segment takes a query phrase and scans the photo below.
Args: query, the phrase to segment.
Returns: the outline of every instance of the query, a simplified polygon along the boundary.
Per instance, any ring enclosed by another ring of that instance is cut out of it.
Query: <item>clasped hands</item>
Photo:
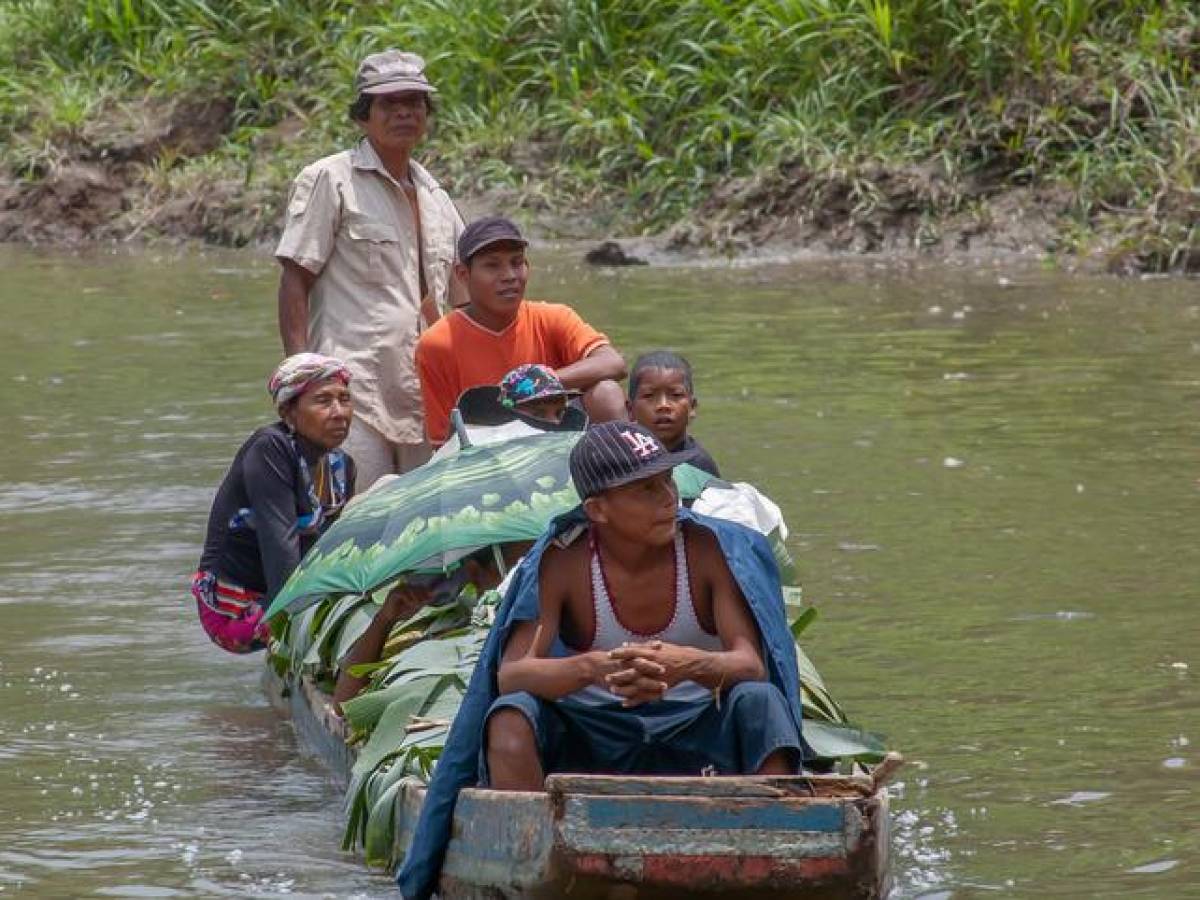
[[[694,648],[665,643],[659,640],[638,643],[626,643],[610,651],[593,651],[599,661],[597,683],[622,700],[622,706],[631,707],[661,699],[669,688],[688,678],[687,670],[698,651]]]

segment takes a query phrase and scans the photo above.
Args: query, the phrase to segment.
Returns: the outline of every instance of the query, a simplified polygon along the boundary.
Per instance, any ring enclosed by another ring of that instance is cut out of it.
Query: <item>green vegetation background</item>
[[[10,174],[33,181],[87,142],[124,105],[150,98],[223,101],[232,110],[217,146],[193,156],[167,150],[142,164],[138,177],[164,192],[200,191],[218,179],[234,179],[263,198],[278,196],[301,165],[346,145],[355,132],[345,116],[355,62],[366,53],[394,45],[421,52],[440,91],[436,128],[422,157],[461,196],[501,190],[530,209],[586,211],[602,230],[659,230],[693,212],[716,187],[736,177],[772,178],[782,171],[842,180],[859,208],[878,201],[878,172],[936,165],[946,186],[927,198],[930,214],[964,209],[979,198],[978,184],[1047,185],[1066,191],[1077,232],[1065,238],[1083,244],[1099,229],[1135,246],[1156,269],[1187,264],[1197,218],[1200,118],[1196,73],[1200,55],[1200,3],[1143,0],[407,0],[6,0],[0,7],[0,142]]]

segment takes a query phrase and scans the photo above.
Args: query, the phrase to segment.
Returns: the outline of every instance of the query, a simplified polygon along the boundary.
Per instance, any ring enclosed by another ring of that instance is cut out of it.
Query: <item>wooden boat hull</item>
[[[501,792],[478,788],[463,790],[456,806],[452,836],[444,862],[439,895],[447,900],[498,900],[502,898],[608,898],[622,900],[720,896],[762,900],[793,898],[878,898],[888,894],[889,817],[887,791],[868,778],[835,776],[671,778],[551,775],[545,792]],[[329,708],[327,698],[308,683],[286,685],[272,675],[268,677],[268,690],[291,714],[303,739],[345,777],[353,761],[338,720]],[[396,858],[401,858],[411,842],[426,788],[419,780],[408,779],[402,784],[395,811]]]
[[[443,868],[441,891],[445,898],[668,898],[719,895],[747,898],[882,897],[887,891],[888,810],[886,796],[759,798],[743,796],[682,796],[663,792],[682,789],[680,784],[651,788],[655,793],[616,796],[586,792],[587,785],[576,782],[571,792],[516,793],[474,789],[464,790],[456,808],[453,835]],[[402,850],[409,843],[425,791],[416,782],[406,785],[397,811],[397,841]],[[752,787],[755,779],[724,779]]]

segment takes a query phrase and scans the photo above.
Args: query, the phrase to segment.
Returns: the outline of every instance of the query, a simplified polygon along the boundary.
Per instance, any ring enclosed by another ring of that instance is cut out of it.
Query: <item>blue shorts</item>
[[[487,714],[510,708],[521,711],[532,726],[544,771],[604,774],[641,774],[686,776],[752,774],[777,750],[788,749],[794,770],[800,771],[802,745],[796,725],[781,691],[769,682],[743,682],[728,690],[719,706],[711,699],[695,702],[662,700],[627,709],[617,702],[600,706],[571,700],[547,701],[524,691],[502,695],[493,702]],[[488,784],[486,722],[479,762],[480,784]]]

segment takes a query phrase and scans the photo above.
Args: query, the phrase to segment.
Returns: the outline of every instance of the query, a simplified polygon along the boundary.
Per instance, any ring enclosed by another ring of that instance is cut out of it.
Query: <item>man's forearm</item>
[[[712,652],[696,650],[693,659],[682,668],[687,678],[711,689],[725,689],[741,682],[766,680],[766,671],[761,659],[757,654],[743,650],[719,651]]]
[[[340,712],[341,704],[357,696],[369,680],[368,676],[357,676],[350,673],[351,667],[380,660],[393,622],[382,616],[377,614],[346,656],[340,662],[333,698],[335,706]]]
[[[556,700],[573,693],[597,681],[600,676],[598,663],[591,652],[563,658],[546,658],[530,656],[503,662],[498,673],[498,685],[502,694],[525,691],[546,700]]]
[[[420,314],[424,322],[426,327],[432,327],[440,318],[442,314],[436,302],[432,297],[427,295],[422,300],[420,306]]]
[[[605,380],[613,380],[618,381],[624,379],[627,373],[627,369],[624,359],[612,347],[602,347],[583,359],[566,367],[556,370],[556,374],[566,388],[578,390],[587,390],[598,382]]]
[[[280,335],[285,354],[290,356],[308,349],[308,323],[310,282],[296,265],[284,264],[278,294],[278,319]]]

